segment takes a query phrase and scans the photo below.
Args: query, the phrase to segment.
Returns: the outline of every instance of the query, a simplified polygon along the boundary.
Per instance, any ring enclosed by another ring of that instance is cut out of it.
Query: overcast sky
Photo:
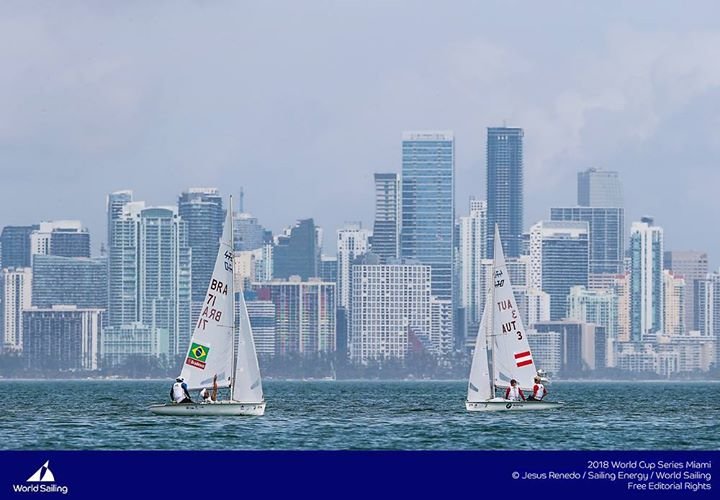
[[[218,186],[224,195],[245,190],[245,208],[275,233],[299,218],[313,217],[325,230],[325,253],[334,254],[334,231],[347,220],[373,227],[373,172],[400,172],[402,130],[453,129],[456,140],[456,213],[466,214],[470,195],[485,199],[485,127],[505,124],[525,128],[525,227],[548,217],[550,207],[576,204],[576,173],[591,166],[619,171],[624,185],[627,224],[648,213],[665,229],[666,249],[708,250],[712,267],[720,265],[720,21],[718,2],[436,1],[300,1],[284,2],[163,1],[112,2],[2,1],[0,10],[0,226],[56,219],[81,219],[90,229],[95,249],[105,238],[105,195],[124,188],[153,205],[175,205],[178,193],[190,186]]]

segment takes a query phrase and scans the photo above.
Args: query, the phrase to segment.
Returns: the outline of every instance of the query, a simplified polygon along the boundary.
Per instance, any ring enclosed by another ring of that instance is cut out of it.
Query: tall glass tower
[[[618,172],[614,171],[609,171],[593,168],[591,168],[583,172],[578,172],[578,205],[589,207],[608,207],[623,208],[623,203],[622,186],[620,181]]]
[[[399,257],[400,231],[400,187],[397,173],[374,173],[375,185],[375,217],[372,240],[372,252],[380,256],[383,262]]]
[[[506,257],[518,257],[521,252],[521,246],[523,227],[523,140],[524,134],[522,128],[492,127],[488,129],[487,142],[487,182],[488,228],[489,234],[493,234],[495,225],[498,224],[503,247]],[[493,258],[493,238],[487,238],[487,254],[489,258]]]
[[[631,267],[631,341],[642,341],[645,334],[663,331],[663,301],[664,297],[663,282],[663,228],[654,225],[651,217],[643,217],[640,222],[634,222],[631,227],[630,245]]]
[[[143,202],[130,202],[124,206],[123,211],[113,222],[109,260],[109,288],[108,302],[110,327],[118,329],[140,323],[151,329],[155,338],[168,337],[168,354],[173,355],[183,352],[187,348],[191,332],[190,303],[190,253],[186,224],[172,207],[145,207]]]
[[[454,137],[451,131],[429,131],[425,132],[404,132],[402,142],[402,184],[401,201],[402,207],[401,256],[405,259],[415,259],[423,264],[431,266],[432,294],[441,299],[452,300],[453,290],[454,230]]]
[[[187,191],[182,193],[178,199],[178,214],[187,225],[187,233],[188,243],[192,251],[192,302],[200,302],[204,300],[208,284],[212,274],[219,246],[219,241],[222,235],[224,216],[223,203],[217,188],[191,188]]]

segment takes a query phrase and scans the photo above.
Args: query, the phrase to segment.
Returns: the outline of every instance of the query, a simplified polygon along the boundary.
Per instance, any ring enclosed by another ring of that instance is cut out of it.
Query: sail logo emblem
[[[516,367],[520,367],[532,364],[533,362],[530,351],[523,351],[525,352],[514,353],[514,357],[516,361]]]
[[[49,460],[48,460],[26,480],[25,484],[13,484],[12,487],[14,493],[56,493],[67,494],[69,490],[68,486],[56,484],[55,476],[49,466]]]
[[[186,364],[202,369],[204,369],[206,365],[206,362],[209,351],[209,347],[193,342],[191,345],[186,362]]]
[[[32,475],[28,478],[26,482],[54,482],[55,480],[54,476],[52,472],[49,468],[49,459]]]

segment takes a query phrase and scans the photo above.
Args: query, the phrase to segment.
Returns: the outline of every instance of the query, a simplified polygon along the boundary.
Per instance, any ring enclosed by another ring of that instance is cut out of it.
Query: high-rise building
[[[103,311],[99,309],[88,309],[67,305],[48,308],[31,307],[23,312],[24,354],[29,368],[37,370],[97,370],[100,365],[100,343]]]
[[[490,127],[487,134],[487,207],[489,232],[493,232],[496,224],[498,225],[505,255],[509,257],[517,257],[521,255],[521,244],[523,228],[524,193],[523,188],[523,140],[524,134],[522,128]],[[487,242],[487,258],[493,258],[493,238],[488,237]]]
[[[294,275],[299,276],[304,280],[319,276],[320,247],[319,232],[312,219],[298,220],[294,227],[286,229],[283,234],[277,236],[273,256],[273,279],[287,279]]]
[[[320,264],[320,277],[322,281],[327,282],[338,282],[338,258],[333,256],[321,255]]]
[[[430,338],[432,327],[431,292],[431,268],[425,265],[397,264],[369,265],[359,264],[353,266],[352,295],[353,306],[351,313],[349,346],[351,359],[357,363],[365,363],[371,360],[404,359],[408,353],[410,336],[419,341],[424,340],[431,350]],[[442,312],[437,308],[436,313]]]
[[[617,342],[618,320],[618,298],[612,289],[589,290],[582,286],[576,286],[571,288],[568,298],[568,319],[584,323],[592,323],[604,327],[607,337],[607,350],[605,354],[605,366],[614,366],[614,346]]]
[[[664,298],[663,301],[663,332],[667,335],[684,335],[687,331],[685,323],[685,293],[686,283],[683,277],[675,276],[670,270],[663,270],[663,277],[664,282],[663,287]]]
[[[665,268],[671,270],[674,276],[684,278],[685,282],[685,327],[687,331],[698,330],[699,326],[695,312],[695,303],[694,299],[696,283],[697,281],[705,278],[708,272],[708,256],[706,252],[690,251],[666,251],[664,254],[664,264]]]
[[[547,292],[550,296],[550,316],[553,321],[565,318],[567,313],[567,298],[573,286],[588,286],[588,269],[589,243],[588,226],[586,222],[550,221],[540,221],[531,228],[530,242],[531,246],[531,268],[529,286]]]
[[[246,251],[255,250],[261,248],[270,238],[269,232],[259,223],[257,218],[248,213],[242,212],[233,212],[233,229],[234,251]]]
[[[57,305],[73,305],[80,309],[96,309],[107,310],[108,270],[107,258],[62,257],[51,255],[34,255],[32,270],[32,305],[41,309],[47,309]]]
[[[695,285],[695,302],[696,314],[698,321],[698,329],[703,337],[715,339],[716,346],[715,359],[716,366],[720,366],[720,273],[716,272],[707,275],[704,279],[698,280]]]
[[[31,249],[30,236],[32,232],[38,229],[40,225],[32,225],[30,226],[5,226],[0,236],[0,241],[2,249],[2,254],[1,263],[3,268],[23,268],[31,266]]]
[[[590,207],[611,207],[620,208],[624,207],[623,200],[622,186],[618,172],[612,171],[608,171],[601,169],[591,168],[583,172],[578,172],[578,188],[577,192],[578,198],[577,202],[579,206]]]
[[[254,293],[246,302],[248,314],[253,333],[253,337],[257,354],[260,356],[274,356],[276,352],[276,306],[272,301],[264,300],[257,300]],[[235,305],[239,305],[239,300]]]
[[[369,251],[369,240],[371,235],[369,231],[362,228],[360,223],[351,223],[346,225],[341,229],[337,230],[337,272],[338,294],[338,306],[347,308],[350,304],[351,284],[351,267],[354,260],[359,256]]]
[[[605,293],[613,293],[617,299],[617,322],[615,338],[617,342],[630,342],[630,274],[624,274],[613,275],[605,274],[590,274],[588,282],[588,290]]]
[[[397,259],[400,255],[400,185],[397,173],[374,173],[375,185],[375,219],[373,228],[372,247],[372,252],[381,257],[383,263],[391,259]]]
[[[460,217],[459,232],[459,290],[460,306],[466,309],[466,318],[469,325],[476,325],[480,322],[484,300],[487,290],[486,284],[482,279],[483,273],[481,269],[483,259],[486,259],[486,243],[488,231],[487,222],[487,205],[485,201],[472,199],[470,203],[470,212],[468,216]]]
[[[112,240],[114,221],[122,216],[124,206],[133,201],[133,192],[130,190],[121,190],[109,194],[106,199],[107,227],[108,234],[107,239],[108,248],[114,244]]]
[[[2,316],[3,336],[2,347],[4,351],[21,351],[23,347],[23,320],[22,311],[31,307],[32,287],[32,268],[6,268],[2,269],[1,295],[0,300]]]
[[[588,223],[589,231],[589,273],[594,274],[620,274],[623,270],[624,246],[624,209],[615,207],[571,207],[551,208],[551,221],[584,221]]]
[[[653,218],[645,217],[639,222],[634,222],[631,227],[630,245],[631,267],[631,341],[642,341],[647,334],[663,331],[663,258],[664,254],[663,245],[663,228],[653,225]]]
[[[173,207],[145,207],[143,202],[130,202],[124,206],[122,214],[113,221],[109,259],[108,325],[113,328],[126,329],[136,322],[151,328],[155,336],[167,336],[168,354],[173,355],[184,352],[189,344],[191,328],[191,266],[186,224]],[[166,344],[159,340],[150,342],[155,346]]]
[[[270,282],[252,284],[252,288],[256,292],[258,300],[272,302],[275,306],[275,351],[276,355],[326,353],[334,352],[336,347],[335,329],[336,321],[336,284],[324,282],[314,279],[303,282],[296,276],[287,281],[275,279]]]
[[[404,132],[402,143],[402,187],[401,200],[402,210],[401,239],[401,255],[403,259],[414,259],[425,265],[431,266],[432,280],[432,293],[439,298],[452,300],[454,281],[453,271],[454,257],[454,138],[452,132]]]
[[[167,357],[170,350],[169,345],[169,331],[163,328],[157,329],[139,322],[134,322],[123,326],[104,328],[101,337],[101,358],[103,368],[110,368],[120,366],[128,360],[139,356],[150,357]]]
[[[90,236],[88,230],[82,227],[82,222],[75,220],[62,220],[58,221],[41,222],[38,228],[30,234],[31,255],[52,255],[64,257],[79,257],[90,258]]]
[[[191,250],[192,300],[194,304],[193,310],[199,311],[200,306],[196,305],[205,299],[208,284],[212,275],[217,255],[225,217],[225,212],[223,208],[222,198],[217,188],[190,188],[178,197],[178,214],[185,223],[187,228],[187,241]]]
[[[556,332],[560,334],[560,357],[561,363],[559,371],[559,376],[568,377],[576,376],[588,371],[605,368],[605,362],[607,349],[606,342],[606,332],[602,326],[575,321],[565,320],[561,321],[542,322],[535,325],[535,330],[539,333]],[[531,348],[533,348],[533,339],[529,337]],[[544,369],[543,365],[536,364],[540,369]]]

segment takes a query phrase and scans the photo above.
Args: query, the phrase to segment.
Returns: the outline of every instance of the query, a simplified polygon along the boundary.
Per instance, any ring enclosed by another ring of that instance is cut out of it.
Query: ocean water
[[[65,381],[26,381],[4,380],[0,382],[2,413],[0,420],[0,449],[19,450],[44,449],[56,450],[89,449],[140,450],[171,449],[345,450],[364,449],[419,450],[716,450],[720,449],[720,382],[556,382],[549,386],[550,399],[568,403],[560,410],[529,412],[468,413],[464,408],[466,381],[266,381],[264,385],[267,407],[264,417],[173,417],[152,415],[146,407],[166,400],[172,381],[69,380]]]

